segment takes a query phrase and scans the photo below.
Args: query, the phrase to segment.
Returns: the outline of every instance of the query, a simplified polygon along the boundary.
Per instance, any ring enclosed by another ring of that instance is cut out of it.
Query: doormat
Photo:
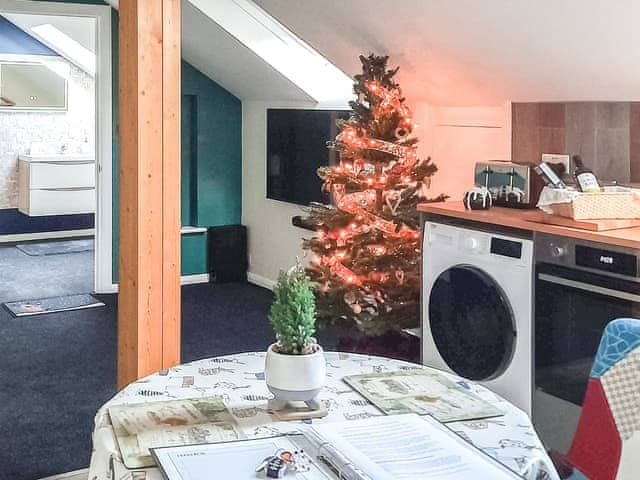
[[[41,314],[61,312],[92,308],[104,306],[105,304],[89,294],[77,294],[73,295],[31,300],[7,302],[3,304],[15,317],[21,317]]]
[[[30,256],[41,256],[76,253],[94,250],[94,239],[80,239],[76,240],[55,241],[32,243],[25,243],[17,244],[16,247],[24,253]]]

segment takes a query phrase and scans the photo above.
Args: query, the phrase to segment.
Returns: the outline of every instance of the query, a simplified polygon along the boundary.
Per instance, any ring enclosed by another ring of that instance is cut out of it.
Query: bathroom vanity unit
[[[23,155],[19,156],[19,211],[26,215],[33,216],[94,213],[96,206],[96,190],[95,154],[63,154]]]

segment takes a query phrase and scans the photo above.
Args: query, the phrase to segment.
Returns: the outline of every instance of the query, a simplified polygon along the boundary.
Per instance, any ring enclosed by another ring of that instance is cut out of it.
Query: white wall
[[[438,171],[433,178],[431,190],[434,197],[441,193],[449,195],[451,201],[461,200],[464,193],[473,186],[473,171],[476,161],[497,160],[511,160],[511,102],[498,106],[476,107],[436,107],[421,103],[416,106],[414,116],[420,127],[415,133],[420,137],[419,152],[421,157],[431,156],[433,161],[438,167]]]
[[[266,108],[313,108],[314,104],[304,103],[272,103],[249,101],[242,101],[242,153],[243,169],[242,192],[242,222],[248,228],[249,281],[271,289],[281,269],[286,269],[295,263],[297,256],[302,258],[303,252],[301,246],[302,238],[311,236],[312,232],[292,226],[291,221],[292,217],[303,213],[301,208],[295,205],[266,198],[266,168],[267,164],[266,141]]]
[[[69,152],[79,152],[86,138],[93,149],[95,133],[95,115],[94,78],[70,63],[70,80],[68,84],[68,111],[22,111],[0,110],[0,209],[18,208],[18,155],[30,153],[31,144],[36,142],[42,145],[47,153],[58,153],[63,144],[67,145]]]

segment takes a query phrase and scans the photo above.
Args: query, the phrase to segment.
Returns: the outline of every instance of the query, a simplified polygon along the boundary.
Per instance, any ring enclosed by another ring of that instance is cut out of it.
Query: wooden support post
[[[180,363],[180,71],[181,67],[180,44],[180,0],[128,0],[120,3],[119,17],[120,121],[120,238],[118,320],[118,383],[121,388],[143,376]]]

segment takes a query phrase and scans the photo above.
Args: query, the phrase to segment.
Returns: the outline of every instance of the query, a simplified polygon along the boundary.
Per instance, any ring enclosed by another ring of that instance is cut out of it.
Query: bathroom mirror
[[[44,63],[8,62],[1,62],[0,67],[0,109],[7,110],[67,110],[67,80],[53,68]]]

